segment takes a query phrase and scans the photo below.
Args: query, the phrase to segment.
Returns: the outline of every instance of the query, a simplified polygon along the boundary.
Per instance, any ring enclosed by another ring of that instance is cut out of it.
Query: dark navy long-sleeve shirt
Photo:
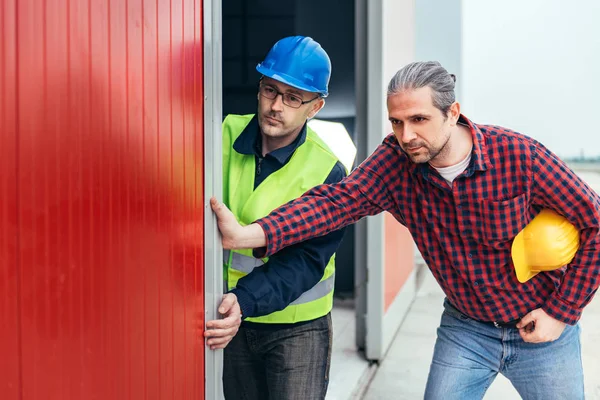
[[[236,295],[241,308],[243,318],[260,316],[284,309],[306,291],[310,289],[321,280],[328,262],[339,246],[343,238],[344,229],[340,229],[323,236],[290,246],[272,255],[266,263],[238,281],[236,287],[230,291]],[[306,124],[294,142],[289,145],[262,156],[261,137],[257,119],[255,116],[233,144],[233,149],[241,154],[254,155],[256,162],[254,189],[256,190],[268,176],[282,168],[290,159],[297,148],[305,142],[307,133]],[[340,181],[347,175],[344,166],[338,161],[332,169],[324,183],[329,185]],[[246,326],[268,325],[245,321]],[[287,324],[268,324],[271,328]]]

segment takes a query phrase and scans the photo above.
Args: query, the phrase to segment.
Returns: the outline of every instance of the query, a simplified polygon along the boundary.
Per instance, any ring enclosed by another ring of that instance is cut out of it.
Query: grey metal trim
[[[216,218],[211,210],[209,201],[212,196],[222,198],[222,142],[221,138],[222,104],[222,31],[221,0],[203,0],[203,12],[204,112],[204,172],[205,250],[205,321],[212,320],[218,318],[217,308],[220,303],[223,292],[223,268],[222,251]],[[211,350],[205,346],[205,399],[223,399],[222,375],[223,363],[223,350]]]
[[[355,0],[355,64],[356,110],[355,125],[357,153],[356,160],[357,165],[363,162],[369,154],[367,142],[368,138],[367,109],[368,78],[367,17],[367,0]],[[355,302],[355,342],[358,350],[364,350],[366,346],[366,324],[367,290],[367,223],[365,218],[355,224],[354,254],[355,258],[354,268],[355,276],[354,282]]]
[[[356,0],[355,5],[355,78],[356,102],[356,119],[355,126],[357,147],[356,164],[360,164],[368,157],[370,153],[367,142],[368,138],[367,129],[368,131],[368,103],[367,99],[369,78],[368,80],[368,20],[368,0]]]
[[[367,101],[367,147],[369,154],[382,142],[384,130],[384,110],[386,110],[385,97],[383,81],[383,54],[384,0],[370,0],[367,5],[367,58],[368,80],[366,97]],[[382,340],[383,335],[384,299],[384,242],[385,238],[384,229],[384,214],[379,215],[368,218],[366,222],[367,244],[367,267],[368,271],[366,321],[367,327],[365,356],[370,360],[381,360],[384,351]]]

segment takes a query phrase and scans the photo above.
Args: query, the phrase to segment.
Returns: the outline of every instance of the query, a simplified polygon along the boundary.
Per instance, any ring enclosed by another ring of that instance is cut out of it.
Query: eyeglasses
[[[283,93],[278,91],[275,87],[268,85],[260,84],[259,89],[259,94],[264,97],[271,100],[275,99],[279,95],[283,96],[282,97],[283,104],[296,109],[321,97],[317,95],[315,98],[305,101],[299,96],[294,94],[288,93]]]

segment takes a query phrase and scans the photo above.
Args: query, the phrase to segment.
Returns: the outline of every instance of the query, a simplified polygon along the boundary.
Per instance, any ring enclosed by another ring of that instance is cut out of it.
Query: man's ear
[[[310,112],[309,113],[308,118],[311,119],[323,108],[325,104],[325,100],[322,98],[318,98],[320,99],[315,100]]]
[[[450,120],[451,127],[452,126],[456,125],[460,116],[460,105],[459,103],[455,101],[450,107],[450,108],[447,115]]]

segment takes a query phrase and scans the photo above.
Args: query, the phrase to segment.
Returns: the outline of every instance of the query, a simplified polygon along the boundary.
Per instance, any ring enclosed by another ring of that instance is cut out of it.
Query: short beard
[[[405,153],[411,160],[413,162],[417,164],[421,164],[430,162],[440,155],[445,156],[450,150],[448,144],[450,138],[450,134],[448,134],[443,144],[438,148],[432,150],[430,147],[422,146],[427,149],[428,153],[429,153],[425,159],[419,160],[415,160],[415,158],[419,158],[425,155],[413,156],[406,150]]]
[[[430,156],[429,160],[426,162],[430,162],[433,160],[437,157],[441,155],[442,157],[447,155],[451,150],[450,146],[448,144],[451,134],[449,133],[446,138],[445,142],[443,144],[434,154]]]

